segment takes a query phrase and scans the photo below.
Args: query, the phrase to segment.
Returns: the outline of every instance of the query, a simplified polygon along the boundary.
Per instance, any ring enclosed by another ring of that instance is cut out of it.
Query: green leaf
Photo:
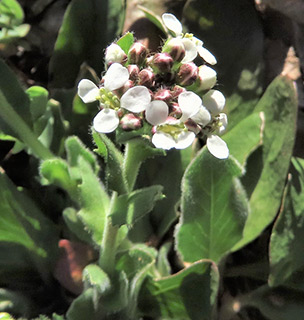
[[[253,2],[249,1],[229,0],[231,1],[221,0],[212,1],[210,0],[199,0],[194,2],[190,2],[184,9],[183,14],[185,25],[190,32],[200,39],[204,41],[204,46],[214,54],[218,62],[214,67],[217,72],[219,88],[226,97],[226,108],[228,115],[229,123],[228,130],[232,129],[237,123],[251,114],[256,104],[262,93],[263,85],[264,39],[263,27]]]
[[[247,174],[256,178],[256,174],[260,174],[260,177],[251,195],[250,200],[251,213],[248,217],[245,227],[243,240],[236,245],[235,249],[240,248],[256,238],[273,220],[276,215],[281,204],[281,200],[294,144],[297,108],[297,101],[293,83],[289,78],[278,76],[270,85],[256,107],[254,111],[259,112],[263,111],[265,115],[265,126],[261,158],[262,170],[260,173],[254,173],[257,167],[254,162],[250,168],[247,165]]]
[[[47,272],[53,266],[55,257],[58,251],[57,245],[58,239],[58,234],[56,229],[52,222],[47,219],[33,201],[22,192],[18,190],[15,186],[4,173],[0,173],[0,210],[1,214],[0,219],[0,241],[18,244],[27,249],[31,257],[36,264],[39,271],[43,274],[47,274]]]
[[[93,302],[94,293],[94,289],[92,288],[88,288],[90,289],[85,290],[82,294],[75,299],[72,303],[66,314],[67,320],[77,320],[90,319],[94,320],[96,319],[95,314],[95,310]]]
[[[26,123],[30,127],[32,127],[32,124],[30,108],[30,102],[28,97],[21,87],[21,86],[17,78],[4,62],[0,58],[0,75],[1,73],[0,82],[0,91],[3,96],[7,102],[10,106]],[[0,127],[4,133],[11,135],[20,139],[20,136],[16,135],[16,130],[8,125],[3,116],[0,116]]]
[[[81,209],[78,213],[79,216],[86,227],[87,230],[92,234],[92,238],[96,244],[100,245],[102,239],[104,226],[106,217],[110,203],[109,198],[103,186],[92,169],[89,163],[80,157],[78,161],[78,168],[81,173],[81,183],[78,187],[79,193],[79,202]]]
[[[38,86],[32,86],[26,90],[27,95],[29,96],[30,102],[30,110],[32,117],[33,122],[34,122],[42,116],[43,116],[46,110],[48,99],[48,92],[45,88]]]
[[[144,12],[145,15],[147,19],[148,19],[153,23],[165,34],[167,33],[166,30],[166,29],[162,21],[161,17],[160,17],[150,10],[140,5],[137,6],[137,7]]]
[[[6,311],[11,312],[15,314],[29,314],[30,308],[30,302],[25,295],[22,294],[11,290],[0,288],[0,319],[2,320],[1,315],[1,311]]]
[[[103,61],[102,57],[104,48],[112,41],[114,37],[121,33],[125,11],[124,0],[118,0],[110,1],[108,0],[72,0],[66,11],[63,22],[55,46],[55,50],[50,62],[51,86],[58,88],[64,87],[69,88],[74,87],[80,66],[83,62],[87,62],[99,75],[103,68]]]
[[[17,26],[13,27],[13,29],[6,30],[4,29],[0,30],[0,43],[4,43],[4,44],[13,42],[14,41],[20,38],[22,38],[26,36],[30,30],[30,25],[26,24],[24,24]]]
[[[304,223],[303,219],[304,209],[304,159],[297,158],[292,159],[291,176],[291,182],[287,187],[286,195],[283,201],[283,207],[272,231],[270,242],[270,267],[269,284],[272,286],[277,286],[286,282],[293,274],[296,276],[299,270],[304,268],[304,256],[300,253],[303,247],[304,239]]]
[[[23,10],[20,4],[15,0],[1,0],[0,3],[0,14],[6,16],[10,17],[13,20],[12,23],[17,25],[23,22],[24,16]]]
[[[226,253],[230,251],[234,244],[241,239],[243,228],[248,212],[248,203],[243,189],[239,181],[236,177],[240,175],[240,169],[233,158],[229,158],[226,160],[220,160],[212,156],[204,147],[187,169],[183,178],[182,187],[181,218],[176,230],[176,247],[183,260],[189,262],[193,262],[202,259],[211,259],[216,262],[220,260]]]
[[[106,163],[106,181],[108,189],[113,190],[118,192],[118,194],[123,194],[127,192],[127,183],[122,171],[123,159],[122,153],[117,149],[112,141],[104,134],[100,134],[93,130],[92,135],[95,143],[97,147],[94,151],[103,157]]]
[[[263,132],[265,124],[264,114],[261,112],[259,113],[255,113],[249,116],[240,122],[234,127],[228,133],[223,136],[223,140],[225,140],[229,148],[230,154],[244,167],[246,163],[248,157],[256,148],[262,144]]]
[[[157,270],[162,277],[167,276],[169,276],[172,272],[170,264],[168,259],[168,255],[170,250],[172,246],[171,242],[166,242],[168,243],[163,244],[160,249],[158,253],[157,262]]]
[[[211,319],[212,309],[214,302],[214,290],[218,291],[213,284],[213,273],[217,273],[217,267],[210,261],[198,261],[174,275],[158,279],[149,279],[141,293],[141,297],[139,305],[141,311],[146,315],[154,318],[169,319],[198,319],[207,320]]]
[[[71,167],[75,167],[78,165],[78,161],[79,157],[83,157],[91,166],[94,172],[98,174],[99,168],[96,157],[89,149],[85,147],[78,137],[74,136],[72,136],[67,138],[65,142],[65,146],[67,154],[67,158],[68,162]]]
[[[84,270],[83,271],[83,281],[85,281],[89,283],[92,287],[97,288],[97,289],[100,294],[104,294],[105,293],[110,289],[111,285],[110,280],[108,276],[100,267],[95,264],[91,264],[87,266],[86,266]]]
[[[134,38],[133,33],[129,32],[128,32],[122,36],[117,42],[117,43],[123,50],[127,55],[130,48],[134,42]]]
[[[127,313],[132,320],[138,318],[138,314],[136,317],[138,295],[144,280],[150,273],[155,262],[156,258],[156,250],[140,244],[129,249],[127,253],[122,256],[118,261],[116,267],[119,272],[124,271],[128,278],[130,283],[129,288],[128,298],[129,298],[128,304]]]
[[[154,207],[156,202],[164,198],[162,193],[163,187],[156,185],[157,186],[146,187],[148,188],[139,189],[134,191],[129,194],[118,196],[117,203],[113,211],[115,211],[111,214],[112,224],[120,226],[126,224],[130,228],[140,219],[145,215],[152,211]]]
[[[3,320],[15,320],[11,315],[5,312],[0,312],[0,319]]]
[[[298,291],[292,290],[287,290],[283,288],[270,288],[266,285],[265,285],[250,293],[246,300],[244,304],[248,306],[257,308],[261,313],[265,317],[270,320],[287,320],[285,319],[301,320],[303,319],[304,307],[304,294]]]

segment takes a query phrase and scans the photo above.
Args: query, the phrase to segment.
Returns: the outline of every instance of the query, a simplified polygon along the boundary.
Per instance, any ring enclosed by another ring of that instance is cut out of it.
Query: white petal
[[[105,88],[111,91],[121,88],[126,82],[129,78],[129,73],[127,69],[120,64],[118,63],[113,63],[109,68],[106,73],[104,77],[104,84]]]
[[[219,159],[224,159],[228,158],[229,154],[229,150],[226,143],[221,138],[216,135],[210,135],[207,139],[207,147],[210,153],[214,156]]]
[[[132,112],[138,113],[144,111],[150,103],[151,101],[151,96],[148,89],[144,86],[135,86],[126,91],[121,98],[120,103],[121,103],[121,107],[128,110]]]
[[[211,121],[211,115],[209,111],[203,106],[201,106],[198,112],[194,116],[190,116],[192,117],[190,118],[198,124],[204,127],[205,126]]]
[[[195,133],[190,131],[182,131],[178,136],[175,148],[178,149],[184,149],[190,146],[193,142],[195,138]]]
[[[126,58],[126,54],[125,53],[120,46],[114,43],[111,44],[111,45],[106,48],[105,56],[105,60],[106,64],[110,63],[121,63]]]
[[[175,147],[176,144],[175,141],[171,135],[161,132],[156,132],[153,136],[152,138],[152,142],[156,148],[160,148],[163,149],[168,150]]]
[[[221,125],[218,129],[219,134],[221,134],[225,132],[227,127],[228,123],[227,115],[224,113],[220,113],[219,116],[219,121],[221,124]]]
[[[96,131],[102,133],[108,133],[114,131],[118,126],[119,122],[119,118],[116,111],[112,109],[106,108],[105,108],[97,114],[93,120],[93,126]]]
[[[201,58],[202,58],[208,63],[212,65],[214,65],[218,62],[217,61],[215,57],[210,51],[205,48],[201,46],[201,47],[198,48],[198,52]]]
[[[179,36],[182,32],[182,25],[178,19],[172,14],[168,13],[164,13],[162,16],[162,19],[165,26],[177,36]]]
[[[191,37],[193,38],[191,38],[193,42],[194,42],[197,47],[202,47],[203,45],[203,41],[198,38],[194,36]]]
[[[202,105],[202,101],[200,97],[196,94],[190,91],[183,91],[178,97],[178,104],[182,111],[182,116],[180,120],[185,121],[193,115],[194,115],[198,112],[201,105]]]
[[[197,47],[193,41],[192,41],[188,38],[184,38],[183,37],[182,42],[185,48],[185,56],[181,62],[183,63],[187,63],[192,61],[196,58],[197,54]]]
[[[200,90],[205,90],[210,89],[216,84],[217,78],[217,74],[215,70],[205,65],[203,65],[199,67],[199,72],[198,72],[200,84],[199,85]]]
[[[211,90],[203,96],[203,105],[209,110],[212,115],[218,115],[223,109],[225,105],[225,98],[223,94],[220,91],[216,90]]]
[[[164,101],[158,100],[153,100],[147,107],[145,113],[146,120],[151,124],[154,125],[158,125],[165,122],[168,116],[169,110],[168,106],[167,105]]]
[[[98,98],[100,95],[98,87],[91,81],[87,79],[84,79],[80,81],[78,85],[78,94],[79,96],[83,101],[85,103],[93,102],[97,100],[97,96]]]

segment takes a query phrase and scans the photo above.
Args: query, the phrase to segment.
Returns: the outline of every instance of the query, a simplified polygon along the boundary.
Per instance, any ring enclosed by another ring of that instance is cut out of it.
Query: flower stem
[[[109,210],[107,216],[102,240],[99,261],[100,266],[108,275],[112,275],[115,267],[116,245],[116,240],[119,227],[117,226],[113,226],[110,216],[115,206],[117,199],[117,192],[114,191],[112,194],[111,202]]]
[[[25,122],[11,106],[7,102],[4,96],[0,93],[1,108],[0,109],[0,116],[4,121],[15,133],[18,138],[29,147],[34,154],[38,157],[43,160],[54,158],[54,156],[51,151],[47,148],[39,141],[37,137]]]

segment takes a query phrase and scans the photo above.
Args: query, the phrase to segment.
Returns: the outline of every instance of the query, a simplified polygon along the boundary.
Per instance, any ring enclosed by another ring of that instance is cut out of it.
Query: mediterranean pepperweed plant
[[[262,54],[258,20],[251,2],[221,1],[212,3],[201,0],[187,3],[182,14],[186,27],[171,13],[157,15],[145,8],[140,9],[159,30],[161,45],[153,52],[130,31],[110,43],[112,37],[121,33],[125,7],[118,1],[108,2],[109,9],[101,7],[105,1],[72,0],[68,7],[50,61],[48,91],[42,86],[30,86],[25,90],[8,66],[13,61],[6,56],[0,63],[0,145],[10,150],[2,160],[0,170],[0,319],[100,320],[105,319],[202,319],[225,320],[248,319],[303,319],[303,292],[303,209],[304,159],[292,157],[295,130],[297,101],[293,82],[286,76],[278,75],[265,91],[261,85]],[[1,0],[0,11],[10,35],[9,42],[3,42],[6,54],[18,50],[27,40],[22,38],[31,28],[15,37],[9,23],[20,26],[25,15],[16,0]],[[199,38],[203,38],[216,54],[218,61]],[[198,2],[203,6],[205,15],[193,8]],[[16,159],[21,159],[22,174],[17,170]],[[224,12],[220,18],[215,12]]]

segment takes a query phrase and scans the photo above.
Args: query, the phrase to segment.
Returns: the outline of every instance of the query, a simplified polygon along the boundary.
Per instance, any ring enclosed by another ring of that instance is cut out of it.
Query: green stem
[[[37,137],[28,126],[25,122],[11,106],[7,102],[4,96],[0,93],[1,106],[0,111],[0,116],[12,130],[16,133],[17,137],[29,147],[35,155],[41,159],[45,160],[51,158],[55,158],[51,151],[47,148],[39,141]]]
[[[129,192],[133,191],[133,190],[136,180],[142,161],[142,157],[140,145],[135,138],[134,140],[130,140],[126,145],[124,161],[123,168],[123,172],[126,178],[128,184],[129,190]]]
[[[110,207],[107,216],[103,236],[101,245],[101,249],[100,253],[99,262],[100,267],[109,275],[113,274],[115,266],[116,246],[117,235],[118,231],[118,226],[113,226],[110,216],[115,206],[117,199],[117,192],[113,191]]]

